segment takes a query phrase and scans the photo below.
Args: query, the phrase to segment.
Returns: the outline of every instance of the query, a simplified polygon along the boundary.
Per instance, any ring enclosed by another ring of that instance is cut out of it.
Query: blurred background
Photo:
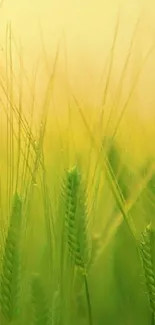
[[[119,126],[119,135],[122,141],[127,141],[128,149],[134,140],[140,150],[141,145],[143,151],[152,152],[151,140],[154,135],[154,122],[155,114],[154,103],[155,99],[154,92],[155,73],[154,69],[155,41],[155,6],[153,1],[125,1],[112,0],[108,1],[94,0],[85,1],[69,0],[65,1],[61,0],[54,1],[46,0],[5,0],[1,2],[0,19],[1,75],[6,76],[6,69],[9,65],[9,39],[11,39],[11,52],[12,68],[16,77],[19,81],[20,59],[24,68],[24,74],[32,85],[35,77],[36,116],[42,108],[42,101],[45,96],[50,75],[53,68],[56,52],[59,51],[55,77],[53,100],[57,117],[64,121],[68,113],[68,96],[73,92],[83,104],[86,110],[95,117],[99,119],[99,112],[104,108],[104,119],[106,125],[110,114],[109,132],[117,123],[122,111],[124,116],[121,120],[126,123],[125,116],[128,120],[128,124],[132,125],[132,129],[123,127],[123,136]],[[28,87],[24,84],[25,99],[23,100],[26,111],[32,99]],[[106,103],[103,104],[107,78],[110,74],[106,99]],[[48,113],[52,112],[52,107]],[[144,139],[142,144],[142,135]]]
[[[2,0],[0,11],[0,133],[1,153],[0,162],[2,197],[0,197],[2,203],[4,230],[6,216],[9,211],[15,184],[21,196],[30,194],[30,207],[27,213],[28,231],[27,239],[28,275],[42,267],[40,256],[48,237],[43,226],[47,218],[57,220],[59,213],[59,186],[64,168],[75,162],[79,153],[83,168],[83,173],[88,179],[88,191],[95,202],[92,236],[101,236],[101,249],[99,257],[90,275],[91,294],[96,324],[119,324],[125,325],[149,324],[150,314],[141,275],[142,271],[136,244],[120,213],[116,200],[104,175],[103,158],[100,154],[102,144],[111,143],[108,155],[109,163],[125,200],[124,205],[134,221],[139,236],[147,224],[154,220],[154,201],[155,175],[154,171],[155,103],[155,8],[154,1],[78,0]],[[64,276],[66,288],[71,279],[65,268]],[[54,281],[57,276],[57,271],[53,263]],[[20,169],[18,163],[18,150],[21,154]],[[45,260],[49,260],[49,252],[45,250]],[[61,254],[59,244],[55,255]],[[40,156],[43,160],[39,170],[39,161]],[[29,182],[32,188],[33,196],[29,190]],[[92,135],[97,143],[94,147]],[[45,266],[43,276],[49,266]],[[47,181],[44,172],[44,167],[47,174]],[[24,324],[29,324],[27,318]],[[78,317],[75,323],[79,324]],[[44,125],[46,130],[44,135]],[[34,244],[32,249],[32,239]]]

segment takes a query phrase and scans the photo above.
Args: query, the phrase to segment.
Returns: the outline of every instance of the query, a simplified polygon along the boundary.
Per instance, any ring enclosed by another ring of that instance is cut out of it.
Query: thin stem
[[[151,325],[155,325],[155,323],[154,312],[152,312],[151,317]]]
[[[89,321],[89,325],[93,325],[92,314],[92,310],[91,306],[90,297],[88,285],[87,276],[88,275],[84,274],[84,278],[85,288],[86,296],[88,307],[88,313]],[[153,325],[155,324],[150,324]]]

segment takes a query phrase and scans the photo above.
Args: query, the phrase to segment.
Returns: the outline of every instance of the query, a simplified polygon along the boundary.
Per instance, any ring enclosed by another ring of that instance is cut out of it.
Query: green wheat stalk
[[[155,314],[155,276],[153,258],[153,248],[155,237],[155,233],[153,229],[152,230],[150,225],[148,226],[147,226],[145,230],[142,234],[142,239],[140,245],[140,249],[143,265],[144,273],[145,277],[145,281],[147,289],[147,292],[149,300],[149,304],[152,314],[152,320],[153,318],[152,324],[154,324]]]
[[[60,311],[61,307],[61,302],[60,291],[58,288],[54,293],[52,303],[52,325],[59,325],[60,323],[60,315],[61,309]]]
[[[76,166],[71,169],[71,170],[67,171],[66,183],[63,188],[63,195],[65,199],[65,229],[69,252],[71,258],[74,262],[77,267],[81,269],[84,273],[87,272],[87,268],[90,260],[90,245],[88,240],[87,231],[87,220],[85,198],[85,194],[82,187],[81,177]]]
[[[11,216],[10,223],[6,239],[2,263],[2,271],[0,285],[0,295],[1,311],[5,318],[9,323],[13,321],[19,315],[20,295],[21,291],[20,282],[21,284],[20,273],[21,268],[20,259],[20,231],[22,212],[22,202],[20,197],[17,193],[14,195],[13,202],[12,212]]]
[[[86,201],[86,193],[85,188],[82,181],[81,175],[76,165],[75,167],[67,171],[66,178],[63,187],[63,195],[65,202],[65,230],[69,254],[76,267],[82,272],[84,279],[85,288],[87,301],[88,304],[89,320],[90,325],[92,325],[92,318],[90,298],[87,277],[87,273],[91,257],[91,251],[90,242],[88,236],[88,221]]]
[[[34,275],[32,281],[31,290],[32,296],[33,314],[33,324],[36,325],[48,325],[52,324],[52,319],[49,306],[48,305],[47,297],[46,297],[43,286],[41,282],[40,277],[39,275]]]

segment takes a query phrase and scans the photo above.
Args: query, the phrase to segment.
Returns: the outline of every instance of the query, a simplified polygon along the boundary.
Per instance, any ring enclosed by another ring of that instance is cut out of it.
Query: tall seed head
[[[153,257],[154,253],[155,233],[153,229],[152,230],[150,224],[143,233],[142,236],[142,240],[140,244],[140,249],[143,265],[145,279],[147,290],[149,301],[150,306],[151,310],[155,316],[155,279],[154,264]]]
[[[19,314],[20,294],[20,270],[21,266],[20,261],[20,231],[22,212],[22,203],[21,199],[17,193],[16,193],[13,200],[12,215],[11,213],[10,224],[6,240],[2,264],[2,270],[0,286],[0,300],[2,313],[9,322],[13,321]]]
[[[79,172],[76,166],[71,169],[71,170],[67,171],[63,189],[63,194],[65,205],[64,204],[65,210],[65,228],[66,236],[69,252],[71,258],[74,262],[76,266],[80,268],[84,271],[86,271],[89,263],[90,257],[90,243],[88,239],[88,223],[86,201],[86,191]]]

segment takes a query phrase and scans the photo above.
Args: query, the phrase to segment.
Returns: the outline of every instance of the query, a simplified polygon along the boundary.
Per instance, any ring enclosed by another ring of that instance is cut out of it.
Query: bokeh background
[[[12,58],[14,74],[19,77],[19,64],[21,56],[24,67],[23,75],[27,76],[29,83],[33,84],[35,75],[36,81],[35,91],[37,104],[36,115],[42,108],[42,101],[45,95],[51,70],[52,71],[56,52],[59,45],[59,55],[55,77],[54,94],[52,98],[57,116],[64,121],[68,110],[68,93],[73,92],[90,112],[97,116],[102,107],[105,85],[111,64],[110,80],[108,86],[108,95],[106,101],[105,117],[106,124],[112,107],[112,102],[116,101],[108,128],[114,129],[116,122],[116,112],[123,110],[125,105],[127,106],[125,114],[132,125],[132,133],[129,127],[127,139],[124,133],[119,135],[128,142],[128,149],[134,136],[135,145],[141,146],[141,137],[145,134],[142,145],[147,151],[152,150],[149,145],[154,133],[154,86],[155,76],[154,69],[155,15],[155,7],[153,1],[92,1],[52,1],[48,0],[42,1],[6,0],[1,3],[0,19],[1,69],[5,76],[5,67],[9,65],[6,50],[10,38],[12,39]],[[25,101],[25,108],[32,100],[32,96],[24,84]],[[119,97],[117,88],[120,81],[121,91]],[[126,65],[126,61],[130,50],[131,54]],[[11,28],[11,37],[9,37],[9,28]],[[113,58],[109,57],[113,50]],[[121,81],[122,73],[125,73]],[[136,123],[138,118],[140,122]]]
[[[57,224],[61,177],[65,167],[72,164],[80,156],[84,175],[88,176],[88,191],[91,199],[95,191],[95,212],[93,234],[101,236],[101,252],[89,278],[95,324],[112,324],[125,325],[149,324],[150,312],[142,281],[142,269],[135,241],[121,215],[109,184],[105,179],[102,157],[100,155],[101,144],[109,138],[114,138],[114,146],[109,154],[110,163],[125,199],[125,208],[129,209],[137,229],[138,237],[147,224],[154,219],[154,164],[151,159],[154,159],[155,149],[154,143],[155,135],[155,9],[154,1],[81,0],[59,0],[55,1],[47,0],[5,0],[1,2],[0,17],[0,122],[1,155],[0,160],[1,184],[2,228],[7,229],[6,215],[9,220],[10,205],[13,195],[17,174],[18,178],[17,188],[21,197],[31,182],[33,197],[30,190],[30,208],[26,212],[27,229],[26,254],[28,263],[25,269],[29,280],[32,272],[40,272],[49,290],[47,278],[49,252],[44,245],[48,243],[46,217]],[[45,124],[47,114],[45,138],[40,150],[44,157],[46,181],[42,166],[36,171],[35,161],[38,151],[39,137]],[[79,302],[79,313],[81,321],[74,314],[70,324],[86,324],[85,303]],[[54,295],[57,277],[57,271],[53,263],[53,287],[49,294],[50,300]],[[64,272],[64,286],[67,291],[70,284],[70,273]],[[19,130],[21,106],[23,121],[28,121],[27,128]],[[31,168],[29,173],[21,149],[25,150]],[[56,238],[55,246],[57,250],[53,253],[63,258]],[[19,148],[21,153],[20,170],[18,175],[17,161]],[[45,247],[45,268],[40,256]],[[29,140],[28,125],[34,138]],[[48,200],[43,184],[48,187]],[[97,143],[93,147],[92,134]],[[25,318],[25,324],[29,324],[29,319]],[[36,177],[31,177],[32,170]],[[19,145],[20,130],[22,134]],[[28,285],[25,280],[26,293]],[[25,308],[27,318],[29,314]],[[23,177],[24,167],[26,171]],[[58,231],[58,237],[62,235]]]

